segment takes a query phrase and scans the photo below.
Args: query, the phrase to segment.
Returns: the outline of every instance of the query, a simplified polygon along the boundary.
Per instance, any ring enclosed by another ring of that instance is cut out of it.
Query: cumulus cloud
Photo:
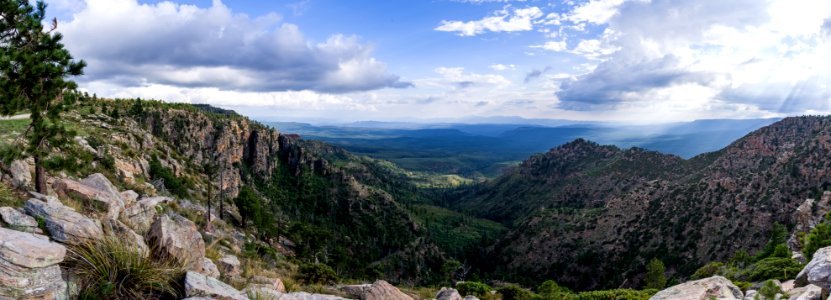
[[[494,70],[499,71],[513,70],[517,67],[513,64],[493,64],[488,67]]]
[[[541,9],[537,7],[531,7],[518,9],[507,6],[501,10],[494,12],[492,16],[485,17],[479,20],[467,21],[451,21],[443,20],[439,26],[433,29],[438,31],[455,32],[460,36],[473,36],[489,32],[507,32],[528,31],[533,30],[534,26],[533,21],[543,17],[543,13]]]
[[[582,17],[587,22],[605,22],[606,31],[614,33],[600,38],[583,38],[570,52],[598,62],[589,72],[562,81],[556,94],[559,108],[575,110],[611,110],[639,106],[660,107],[664,109],[684,107],[719,113],[719,110],[753,112],[762,115],[773,113],[791,114],[809,111],[831,111],[831,65],[826,55],[831,52],[831,43],[826,34],[831,13],[831,2],[820,0],[806,0],[799,5],[787,0],[763,1],[748,0],[714,1],[653,0],[649,1],[628,1],[618,4],[613,14],[592,14],[598,18]]]
[[[153,4],[140,4],[133,0],[87,0],[83,8],[73,14],[72,19],[61,24],[67,46],[75,56],[87,60],[89,64],[84,81],[107,81],[127,87],[158,84],[196,88],[213,87],[224,90],[265,92],[310,90],[333,93],[370,90],[388,87],[407,87],[411,85],[388,72],[386,65],[372,57],[372,47],[354,36],[336,34],[321,42],[316,43],[307,39],[296,25],[283,22],[278,14],[270,14],[255,18],[233,12],[219,0],[214,0],[211,6],[205,8],[168,2]]]

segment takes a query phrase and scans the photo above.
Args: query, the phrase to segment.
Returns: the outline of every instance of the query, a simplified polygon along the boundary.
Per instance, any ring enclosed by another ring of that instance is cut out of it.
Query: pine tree
[[[44,31],[43,23],[45,16],[46,4],[42,1],[37,1],[34,7],[26,0],[0,0],[0,115],[10,115],[22,110],[28,110],[30,114],[31,124],[24,134],[28,144],[4,155],[6,160],[22,156],[30,156],[34,158],[36,168],[35,177],[35,187],[38,192],[46,192],[46,180],[43,167],[45,158],[52,147],[59,147],[68,142],[68,137],[72,134],[60,121],[60,114],[69,108],[80,95],[74,91],[78,86],[65,78],[80,75],[86,65],[84,61],[75,61],[61,42],[62,35],[56,32],[57,20],[53,19],[50,30]]]
[[[650,289],[663,289],[666,284],[666,279],[664,274],[665,270],[665,267],[662,261],[657,259],[658,258],[654,258],[647,264],[647,272],[645,280],[645,288]]]

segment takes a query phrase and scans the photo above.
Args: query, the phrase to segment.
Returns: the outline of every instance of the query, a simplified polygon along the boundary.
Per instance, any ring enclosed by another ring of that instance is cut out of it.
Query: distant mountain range
[[[300,134],[303,138],[321,140],[340,146],[355,153],[392,161],[410,170],[440,173],[451,173],[476,178],[496,176],[509,166],[535,153],[543,152],[578,138],[588,139],[603,144],[615,145],[623,148],[638,147],[689,158],[702,153],[716,151],[752,131],[775,122],[780,119],[722,119],[652,125],[635,125],[557,120],[534,120],[506,117],[487,119],[495,123],[438,123],[432,124],[397,122],[380,122],[372,121],[333,125],[315,125],[304,123],[266,122],[282,132]],[[524,123],[500,123],[495,121],[515,121]]]

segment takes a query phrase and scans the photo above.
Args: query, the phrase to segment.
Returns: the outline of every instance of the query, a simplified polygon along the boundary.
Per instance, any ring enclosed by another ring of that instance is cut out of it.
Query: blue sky
[[[59,18],[68,49],[90,63],[85,76],[77,79],[83,89],[109,97],[137,97],[216,105],[231,108],[259,119],[302,121],[347,121],[368,120],[407,121],[454,120],[477,116],[499,116],[650,123],[712,118],[750,118],[831,113],[831,59],[831,2],[822,0],[717,1],[647,0],[525,0],[338,1],[334,0],[280,1],[221,1],[53,0],[49,11]]]

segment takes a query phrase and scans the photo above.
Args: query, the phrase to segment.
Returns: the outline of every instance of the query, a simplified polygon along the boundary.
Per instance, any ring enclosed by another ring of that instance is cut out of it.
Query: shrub
[[[456,284],[456,288],[462,296],[473,295],[473,296],[482,297],[490,293],[492,288],[486,284],[478,282],[472,281],[467,281],[465,282],[460,282]]]
[[[573,296],[567,296],[561,299],[574,300],[647,300],[659,291],[656,289],[634,290],[630,289],[617,289],[613,290],[606,290],[582,292]]]
[[[724,266],[724,264],[720,262],[711,262],[701,267],[697,270],[695,272],[690,278],[694,280],[711,277],[715,275],[719,274]]]
[[[819,249],[831,245],[831,223],[825,222],[819,224],[813,229],[810,232],[805,239],[805,246],[803,250],[804,254],[808,260],[812,259],[813,254]]]
[[[732,281],[734,285],[735,285],[743,291],[747,291],[753,284],[751,282],[741,281]]]
[[[750,281],[758,281],[770,279],[787,280],[792,279],[802,270],[802,266],[798,261],[788,258],[770,257],[762,260],[752,265],[748,268],[747,279]]]
[[[534,300],[535,296],[532,292],[515,285],[508,285],[497,290],[502,296],[502,300]]]
[[[666,283],[666,278],[664,274],[665,268],[663,262],[655,258],[653,258],[648,264],[646,268],[647,272],[645,280],[645,288],[650,289],[661,289],[665,287]]]
[[[176,263],[171,259],[162,258],[155,260],[137,250],[135,246],[124,240],[113,236],[108,236],[99,241],[90,241],[69,247],[64,265],[77,278],[80,291],[80,299],[154,299],[175,297],[179,296],[180,286],[178,282],[184,272],[182,266]]]
[[[541,299],[548,300],[556,300],[565,298],[565,297],[573,292],[569,289],[558,285],[555,281],[551,280],[547,280],[540,285],[537,289],[537,292]]]
[[[775,299],[777,294],[783,293],[779,285],[778,285],[772,280],[766,280],[758,292],[759,296],[763,299]]]
[[[319,263],[314,264],[305,264],[300,267],[298,273],[298,279],[303,282],[307,284],[327,284],[334,283],[338,281],[337,275],[333,269],[327,265]]]
[[[181,198],[188,198],[188,193],[186,183],[181,179],[175,176],[171,170],[161,165],[161,163],[155,155],[149,163],[150,167],[150,174],[153,179],[161,179],[164,183],[165,188],[172,194]]]

